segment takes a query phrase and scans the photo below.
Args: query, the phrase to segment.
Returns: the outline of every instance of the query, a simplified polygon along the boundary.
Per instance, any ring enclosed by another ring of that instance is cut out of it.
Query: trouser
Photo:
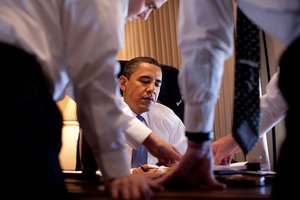
[[[83,179],[90,180],[96,179],[96,181],[99,177],[96,174],[96,172],[99,168],[97,164],[93,153],[91,148],[88,144],[81,129],[80,129],[77,146],[77,151],[76,168],[74,169],[78,170],[82,170]]]
[[[59,161],[59,154],[61,147],[62,116],[55,102],[54,102],[47,83],[39,64],[33,56],[18,48],[0,42],[0,70],[1,72],[0,85],[2,96],[0,101],[2,118],[0,122],[1,132],[1,152],[2,156],[1,167],[4,178],[1,176],[2,185],[0,190],[9,195],[10,199],[14,199],[13,197],[19,197],[33,199],[66,199],[66,192],[63,175]]]
[[[297,38],[287,49],[283,54],[280,60],[280,68],[278,85],[289,107],[286,116],[285,121],[286,133],[286,137],[281,147],[276,172],[277,170],[277,176],[276,176],[273,188],[273,199],[281,199],[285,198],[298,196],[299,192],[299,184],[296,182],[300,180],[300,174],[299,174],[297,165],[294,164],[298,160],[300,151],[299,144],[300,132],[298,128],[300,116],[299,118],[300,111],[299,84],[298,79],[300,78],[297,72],[300,67],[300,37]]]

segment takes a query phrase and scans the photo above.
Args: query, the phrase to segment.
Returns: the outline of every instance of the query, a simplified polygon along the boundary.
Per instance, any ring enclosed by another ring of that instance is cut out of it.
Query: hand
[[[143,144],[151,154],[157,158],[158,158],[159,162],[156,164],[159,165],[170,166],[174,164],[178,161],[179,161],[182,156],[176,148],[172,145],[163,141],[157,136],[152,133],[144,140]]]
[[[161,176],[166,173],[169,169],[169,167],[153,165],[148,164],[144,164],[143,167],[143,168],[147,170],[146,172],[140,167],[133,168],[132,170],[132,174],[139,174],[151,179],[157,178]]]
[[[239,145],[237,144],[235,140],[232,136],[233,135],[229,134],[224,137],[223,137],[212,143],[212,149],[214,156],[214,164],[217,165],[229,165],[231,162],[234,155],[235,154],[240,151]]]
[[[137,174],[133,174],[131,175],[117,178],[107,183],[107,186],[109,189],[112,199],[120,200],[121,199],[132,199],[136,200],[141,199],[151,199],[153,195],[153,193],[152,189],[158,190],[162,190],[162,187],[159,186],[154,184],[147,178],[143,176]]]
[[[226,187],[224,184],[218,182],[215,178],[213,172],[213,157],[211,149],[211,141],[204,142],[206,143],[199,144],[189,141],[187,150],[186,151],[178,165],[176,166],[163,176],[157,179],[153,180],[156,184],[161,185],[166,185],[178,187],[182,188],[186,187],[190,189],[192,188],[213,189],[222,189]]]

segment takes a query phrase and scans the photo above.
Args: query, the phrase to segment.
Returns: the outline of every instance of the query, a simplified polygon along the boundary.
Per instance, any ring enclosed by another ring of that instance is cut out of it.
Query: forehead
[[[156,64],[145,63],[147,62],[142,62],[138,64],[135,71],[132,74],[132,76],[141,76],[145,75],[150,76],[155,76],[157,78],[161,78],[162,74],[162,71],[160,67],[155,65]]]

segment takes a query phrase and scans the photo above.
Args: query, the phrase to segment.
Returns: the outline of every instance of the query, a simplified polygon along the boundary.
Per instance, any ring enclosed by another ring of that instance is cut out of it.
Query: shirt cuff
[[[136,118],[135,117],[130,120],[129,121],[127,125],[125,130],[125,134],[127,142],[132,148],[136,148],[141,145],[144,141],[152,132],[153,131],[146,126],[146,125]]]
[[[100,163],[100,170],[104,179],[104,180],[108,180],[124,176],[130,175],[130,165],[128,160],[127,157],[125,148],[121,149],[123,150],[117,150],[103,153],[101,156],[101,162],[97,162]]]
[[[184,108],[185,115],[184,119],[186,128],[186,131],[191,132],[209,132],[213,130],[214,116],[215,107],[210,105],[211,104],[202,104],[204,105],[196,104],[191,105],[189,104],[185,104],[185,110]]]

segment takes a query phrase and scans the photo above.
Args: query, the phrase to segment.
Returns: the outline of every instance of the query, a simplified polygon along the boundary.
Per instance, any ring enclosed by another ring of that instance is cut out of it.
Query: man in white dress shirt
[[[184,132],[185,128],[183,123],[177,115],[169,108],[157,102],[160,90],[160,86],[162,82],[162,71],[158,62],[154,59],[150,57],[136,57],[127,62],[127,63],[123,70],[122,74],[119,78],[119,84],[123,94],[124,101],[131,109],[127,111],[130,112],[134,115],[141,115],[145,120],[147,125],[158,137],[172,145],[182,154],[184,153],[187,147],[187,141]],[[158,159],[154,156],[148,153],[148,164],[158,164]],[[136,137],[143,139],[148,136],[147,135],[137,132]],[[131,155],[131,148],[129,148],[129,155]],[[136,146],[130,144],[131,147],[136,148]]]
[[[126,157],[123,128],[130,118],[121,112],[119,106],[121,102],[120,96],[116,91],[117,86],[114,76],[119,71],[119,64],[116,58],[118,51],[124,46],[124,28],[126,21],[138,18],[147,19],[152,10],[160,8],[167,0],[20,0],[0,0],[0,17],[1,91],[7,94],[8,98],[1,98],[2,112],[4,117],[0,125],[4,133],[2,139],[12,148],[0,150],[5,153],[2,158],[5,162],[1,169],[6,175],[1,179],[5,183],[2,188],[3,193],[7,192],[11,199],[16,195],[22,194],[23,198],[38,199],[48,198],[61,199],[67,195],[63,176],[58,158],[61,147],[62,116],[55,103],[65,95],[65,90],[69,84],[73,85],[77,108],[78,120],[81,126],[86,133],[87,139],[93,150],[97,162],[101,169],[105,183],[113,199],[133,199],[148,198],[153,195],[152,188],[158,188],[143,177],[130,175],[130,167]],[[12,192],[18,184],[17,193]],[[12,122],[17,125],[12,126]]]
[[[226,186],[217,181],[213,175],[213,159],[211,145],[213,138],[213,129],[215,108],[219,95],[225,61],[232,53],[233,48],[234,18],[234,1],[246,16],[260,28],[275,38],[286,48],[279,61],[280,71],[278,81],[278,86],[288,106],[285,122],[286,128],[286,137],[281,147],[276,172],[276,178],[274,182],[273,196],[279,198],[293,197],[299,194],[297,184],[293,184],[288,178],[292,177],[296,180],[300,179],[299,173],[294,173],[290,169],[290,158],[298,158],[299,126],[300,101],[293,87],[299,78],[295,69],[299,68],[300,36],[300,0],[292,0],[273,0],[271,4],[269,0],[239,0],[235,1],[229,0],[216,1],[202,0],[182,0],[180,4],[179,13],[178,38],[183,60],[179,76],[179,84],[185,103],[185,109],[184,122],[188,139],[188,147],[177,168],[170,173],[155,181],[159,184],[165,184],[172,182],[191,185],[217,189],[221,189]]]

